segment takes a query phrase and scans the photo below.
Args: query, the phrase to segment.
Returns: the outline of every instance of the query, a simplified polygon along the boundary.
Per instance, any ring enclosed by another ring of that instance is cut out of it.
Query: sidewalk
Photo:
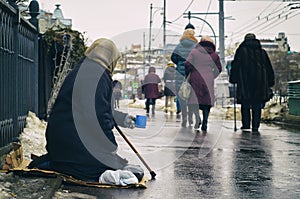
[[[152,169],[157,174],[156,180],[152,180],[147,183],[147,189],[99,189],[66,185],[64,184],[56,190],[54,198],[151,198],[155,199],[192,198],[298,198],[300,191],[300,178],[299,174],[300,168],[300,134],[295,130],[286,130],[274,125],[262,124],[259,134],[237,132],[233,130],[234,125],[233,121],[222,119],[222,111],[216,110],[210,117],[207,133],[196,132],[191,128],[181,128],[180,122],[176,120],[176,115],[172,116],[161,111],[156,111],[155,117],[150,115],[147,121],[147,129],[122,129],[126,135]],[[44,194],[44,190],[49,191],[52,184],[47,179],[20,177],[9,174],[1,174],[0,194],[9,193],[12,198],[38,198]],[[133,164],[143,165],[122,137],[115,131],[119,149],[118,153]],[[134,115],[145,114],[143,109],[120,109]],[[145,167],[146,174],[150,177],[149,173]],[[240,127],[239,120],[236,127]],[[36,188],[31,190],[29,186]],[[13,191],[18,189],[18,193]],[[6,186],[7,182],[11,183]]]
[[[193,129],[180,127],[180,122],[176,122],[176,118],[158,111],[154,117],[149,117],[146,129],[124,130],[127,136],[140,152],[140,153],[157,175],[156,180],[147,182],[148,189],[142,190],[89,190],[68,186],[62,187],[72,192],[83,192],[98,198],[131,198],[156,198],[160,199],[187,198],[298,198],[300,187],[299,175],[300,167],[299,157],[300,153],[300,134],[288,131],[273,125],[262,124],[259,134],[237,132],[233,132],[234,122],[212,117],[210,119],[207,133],[193,131]],[[133,163],[142,164],[121,137],[117,136],[121,154]],[[143,111],[136,110],[135,114],[143,114]],[[240,127],[239,121],[236,126]]]

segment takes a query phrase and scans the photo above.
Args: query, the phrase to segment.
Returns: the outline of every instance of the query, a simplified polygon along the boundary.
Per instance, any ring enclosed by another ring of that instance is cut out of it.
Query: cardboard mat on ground
[[[21,144],[14,142],[13,145],[13,150],[6,156],[5,163],[0,171],[0,172],[4,172],[7,173],[12,172],[17,175],[24,176],[48,177],[58,177],[62,179],[62,182],[70,184],[100,188],[146,188],[146,183],[148,180],[146,176],[144,176],[140,182],[136,184],[126,185],[126,186],[106,184],[101,183],[97,182],[89,182],[81,180],[76,179],[71,176],[67,175],[54,171],[38,169],[36,168],[32,169],[28,169],[27,167],[31,161],[23,158],[23,153]]]

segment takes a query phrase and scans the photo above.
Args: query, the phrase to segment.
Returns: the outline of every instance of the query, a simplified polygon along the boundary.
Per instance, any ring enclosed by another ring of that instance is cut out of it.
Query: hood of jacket
[[[155,67],[149,67],[148,73],[155,73],[156,71]]]
[[[85,56],[90,59],[98,63],[109,70],[112,75],[118,60],[121,56],[121,54],[114,43],[111,40],[103,38],[100,38],[93,42],[91,46],[85,51]]]
[[[211,53],[215,52],[216,48],[214,44],[208,41],[203,41],[199,42],[196,46],[196,47],[200,52],[204,53],[213,54]]]

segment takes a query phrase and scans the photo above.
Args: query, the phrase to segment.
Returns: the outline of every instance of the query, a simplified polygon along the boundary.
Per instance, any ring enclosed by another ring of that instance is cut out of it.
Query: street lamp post
[[[150,7],[150,14],[149,29],[149,39],[148,54],[148,61],[150,65],[151,63],[151,47],[152,43],[151,45],[152,37],[152,28],[153,18],[156,12],[162,9],[162,7],[153,7],[151,2]],[[153,9],[153,8],[157,8],[158,9],[153,12],[155,13],[152,13]]]
[[[219,47],[220,59],[222,66],[225,66],[225,38],[224,21],[224,0],[219,0]]]
[[[151,32],[152,28],[152,21],[153,23],[152,18],[152,11],[153,7],[152,6],[152,2],[150,5],[150,17],[149,32],[149,39],[148,54],[148,62],[150,65],[151,59],[150,55],[151,51],[151,46],[152,34],[152,30]]]
[[[216,37],[217,37],[214,30],[210,24],[205,20],[199,17],[193,16],[192,15],[192,14],[189,10],[188,15],[187,17],[185,15],[184,18],[187,18],[189,19],[189,24],[187,25],[193,25],[190,23],[190,19],[193,18],[195,18],[200,20],[207,24],[211,30],[212,31],[215,42],[215,46],[216,44]]]
[[[163,11],[163,68],[162,66],[163,70],[166,65],[166,0],[164,0]]]

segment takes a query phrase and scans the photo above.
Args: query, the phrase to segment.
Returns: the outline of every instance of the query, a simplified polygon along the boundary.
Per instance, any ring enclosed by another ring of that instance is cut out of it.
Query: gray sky
[[[73,28],[81,32],[86,32],[85,36],[89,39],[89,43],[100,37],[113,38],[122,35],[126,36],[128,43],[132,38],[127,35],[132,35],[135,41],[131,42],[135,44],[139,43],[148,47],[150,10],[150,3],[153,3],[153,21],[152,28],[158,30],[153,32],[152,37],[158,46],[162,41],[162,25],[163,17],[162,12],[163,0],[110,0],[106,1],[100,0],[96,1],[88,0],[83,1],[65,0],[58,1],[38,0],[40,4],[40,8],[52,12],[55,8],[55,4],[60,4],[65,18],[69,18],[73,20]],[[270,0],[252,1],[230,1],[226,0],[224,3],[225,18],[231,16],[236,20],[225,20],[225,33],[226,37],[225,44],[227,46],[243,40],[243,36],[248,32],[252,32],[256,34],[259,39],[275,39],[279,32],[285,32],[292,50],[300,51],[300,30],[299,26],[300,14],[300,9],[289,9],[292,7],[300,6],[299,4],[292,6],[287,2],[274,1]],[[219,0],[166,0],[166,20],[173,23],[168,23],[167,30],[181,34],[185,26],[188,22],[188,18],[183,18],[182,14],[188,11],[200,13],[215,13],[219,11]],[[197,34],[208,35],[213,35],[212,30],[199,19],[191,19],[191,23],[196,27]],[[218,18],[218,14],[212,14],[208,15],[196,15],[207,21],[213,28],[216,34],[219,35]],[[167,36],[167,42],[177,42],[178,38],[171,36]],[[144,37],[142,32],[146,32]],[[138,32],[137,30],[143,30]]]

